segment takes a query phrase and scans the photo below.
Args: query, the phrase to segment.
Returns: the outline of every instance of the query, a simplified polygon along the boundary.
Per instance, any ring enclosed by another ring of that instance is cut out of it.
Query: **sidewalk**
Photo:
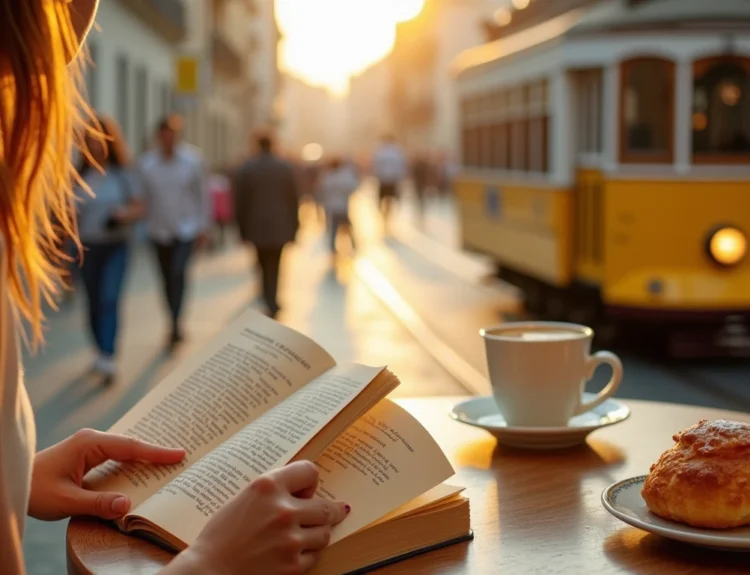
[[[508,285],[488,285],[484,278],[490,271],[489,265],[480,258],[462,253],[459,248],[458,228],[450,204],[443,200],[435,200],[428,204],[425,220],[429,233],[418,231],[415,226],[417,220],[412,198],[407,194],[402,197],[393,213],[388,236],[384,240],[368,242],[357,270],[359,276],[413,335],[424,342],[427,348],[453,376],[474,393],[480,394],[489,393],[484,346],[478,332],[479,328],[502,322],[507,315],[517,313],[521,305],[518,291]],[[360,235],[371,237],[381,228],[375,209],[375,191],[371,185],[366,185],[354,204],[354,220]]]
[[[25,358],[27,385],[37,419],[39,449],[47,447],[83,427],[107,429],[185,357],[196,351],[231,319],[254,302],[258,282],[252,270],[252,255],[240,248],[234,247],[220,253],[201,255],[194,266],[186,314],[187,342],[175,357],[169,358],[163,352],[167,329],[154,263],[149,252],[141,248],[132,260],[123,316],[119,380],[105,389],[86,375],[94,359],[85,325],[83,293],[79,294],[75,301],[50,318],[47,346],[37,358]],[[299,244],[289,249],[283,262],[280,300],[284,308],[279,320],[315,339],[340,361],[355,361],[372,365],[388,365],[403,382],[393,396],[458,395],[467,393],[408,332],[354,274],[351,262],[333,271],[319,227],[310,224],[303,232]],[[30,520],[24,544],[29,575],[65,574],[64,536],[66,523],[45,523]]]

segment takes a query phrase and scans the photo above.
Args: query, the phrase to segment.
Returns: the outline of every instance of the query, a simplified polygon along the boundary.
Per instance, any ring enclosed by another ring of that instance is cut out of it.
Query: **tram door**
[[[588,69],[573,71],[574,120],[573,125],[576,148],[575,231],[575,264],[578,279],[597,285],[601,283],[603,272],[604,219],[603,214],[604,193],[601,166],[603,115],[603,69]]]

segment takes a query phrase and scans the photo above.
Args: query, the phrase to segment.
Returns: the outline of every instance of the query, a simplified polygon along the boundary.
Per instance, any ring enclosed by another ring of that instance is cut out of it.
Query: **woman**
[[[77,186],[78,214],[77,225],[80,239],[85,249],[81,271],[81,275],[89,303],[89,326],[99,354],[93,368],[109,381],[115,376],[116,366],[114,358],[118,321],[120,296],[125,275],[128,253],[131,225],[142,215],[142,205],[128,170],[128,159],[125,142],[116,124],[110,118],[98,118],[98,133],[91,131],[86,135],[82,164],[78,171],[84,185]]]
[[[23,573],[22,538],[26,513],[44,520],[55,520],[80,513],[111,519],[124,515],[132,503],[119,493],[93,493],[81,488],[82,479],[88,469],[107,460],[142,460],[161,465],[179,462],[185,451],[147,444],[126,437],[86,430],[34,456],[35,438],[33,416],[23,383],[18,340],[19,314],[27,320],[33,345],[40,344],[43,325],[42,298],[55,296],[63,271],[59,240],[67,234],[76,237],[69,180],[73,115],[79,107],[66,67],[74,58],[94,18],[98,0],[0,0],[0,229],[0,574],[15,575]],[[179,555],[164,571],[168,575],[211,573],[227,575],[257,573],[303,573],[311,567],[329,540],[331,527],[345,516],[345,506],[312,498],[317,484],[316,466],[308,462],[299,462],[260,477],[215,515],[193,546]]]

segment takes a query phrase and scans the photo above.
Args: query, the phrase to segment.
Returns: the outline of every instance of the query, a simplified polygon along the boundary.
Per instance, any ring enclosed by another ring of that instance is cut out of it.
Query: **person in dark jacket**
[[[270,315],[275,318],[281,309],[277,300],[278,281],[281,257],[285,245],[294,241],[299,226],[298,207],[299,197],[298,182],[292,165],[274,154],[272,139],[265,135],[258,138],[257,142],[259,153],[242,164],[235,174],[233,184],[235,216],[241,240],[255,247],[262,276],[262,293]]]

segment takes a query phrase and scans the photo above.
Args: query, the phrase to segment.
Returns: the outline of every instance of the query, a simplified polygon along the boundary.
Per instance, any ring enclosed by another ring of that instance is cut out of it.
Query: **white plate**
[[[647,476],[638,476],[618,482],[606,488],[602,494],[602,504],[613,515],[624,522],[639,529],[671,539],[711,549],[740,552],[750,552],[750,527],[722,530],[705,529],[697,528],[664,519],[650,512],[640,493]]]
[[[506,446],[530,449],[555,449],[571,447],[585,443],[587,435],[598,429],[624,421],[630,414],[630,409],[612,398],[590,411],[571,419],[566,427],[517,427],[509,426],[500,413],[492,396],[472,398],[453,407],[451,414],[452,418],[460,422],[485,429],[497,438],[498,442]],[[595,394],[584,393],[584,401],[594,400]]]

